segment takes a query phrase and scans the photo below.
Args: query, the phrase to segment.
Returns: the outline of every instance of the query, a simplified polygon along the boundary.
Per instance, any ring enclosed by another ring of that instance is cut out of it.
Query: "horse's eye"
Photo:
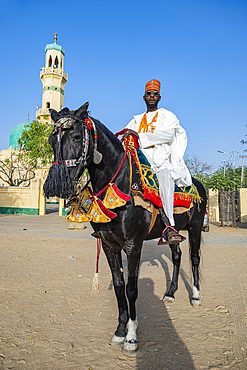
[[[80,134],[75,134],[73,137],[73,139],[77,142],[81,141],[82,138]]]

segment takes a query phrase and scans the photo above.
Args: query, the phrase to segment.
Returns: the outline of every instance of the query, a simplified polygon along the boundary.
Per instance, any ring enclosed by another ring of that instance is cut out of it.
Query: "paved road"
[[[0,299],[0,369],[60,370],[67,369],[75,370],[88,369],[170,369],[247,369],[247,313],[246,309],[247,275],[246,257],[247,237],[247,225],[238,229],[222,229],[218,226],[210,224],[210,233],[203,233],[202,258],[202,280],[201,284],[202,306],[194,308],[190,305],[191,287],[191,274],[187,241],[181,244],[183,254],[178,292],[174,304],[164,304],[161,299],[171,279],[172,270],[171,255],[168,246],[158,246],[156,241],[144,242],[139,280],[139,296],[137,305],[139,326],[138,331],[140,345],[138,353],[131,357],[122,356],[121,349],[112,347],[107,344],[117,326],[117,308],[109,269],[103,252],[100,258],[100,294],[95,296],[91,292],[92,277],[95,269],[96,241],[92,238],[90,224],[83,230],[68,230],[69,223],[63,218],[59,217],[57,210],[51,205],[46,216],[8,216],[0,215],[0,272],[1,276]],[[126,260],[123,265],[126,271]]]

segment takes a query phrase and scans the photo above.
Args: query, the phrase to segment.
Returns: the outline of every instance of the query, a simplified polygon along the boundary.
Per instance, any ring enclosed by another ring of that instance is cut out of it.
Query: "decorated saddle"
[[[141,205],[146,208],[142,201],[136,197],[138,197],[144,200],[153,203],[156,207],[162,208],[162,203],[159,194],[159,186],[158,181],[156,176],[153,172],[151,168],[150,164],[145,156],[140,149],[137,148],[133,145],[129,145],[129,150],[130,176],[130,184],[132,195],[134,196],[135,204],[137,205]],[[194,202],[200,203],[201,199],[198,193],[198,190],[193,183],[192,186],[179,188],[176,184],[175,186],[174,193],[174,213],[182,213],[191,208]]]
[[[100,193],[94,195],[91,188],[87,185],[83,188],[78,190],[77,195],[66,204],[70,208],[66,218],[68,221],[77,222],[86,222],[105,223],[109,222],[118,215],[110,210],[124,206],[131,197],[121,192],[112,180]],[[139,148],[135,137],[131,136],[129,140],[124,139],[125,153],[128,155],[130,168],[130,189],[136,206],[141,206],[146,209],[155,214],[154,221],[158,212],[159,208],[163,208],[159,193],[159,186],[157,178],[153,172],[147,159]],[[194,203],[201,203],[201,198],[194,184],[192,186],[180,188],[175,185],[174,196],[174,213],[182,213],[190,209]],[[102,202],[98,197],[98,195],[106,190],[105,196]]]

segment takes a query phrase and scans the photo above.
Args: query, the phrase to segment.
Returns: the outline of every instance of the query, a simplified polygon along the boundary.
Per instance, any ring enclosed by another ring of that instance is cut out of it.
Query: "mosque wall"
[[[47,121],[52,124],[49,109],[50,107],[58,111],[64,106],[64,89],[65,85],[68,80],[68,75],[64,71],[64,58],[65,52],[61,45],[57,45],[57,35],[55,32],[54,43],[52,44],[47,44],[45,50],[45,65],[40,72],[40,78],[43,84],[42,99],[42,108],[38,106],[38,110],[36,113],[36,119],[43,121]],[[43,184],[48,172],[48,168],[44,168],[35,170],[35,178],[31,182],[30,186],[26,188],[27,183],[23,183],[24,187],[10,187],[6,181],[0,179],[0,213],[17,213],[40,214],[45,214],[45,200],[43,196]],[[8,149],[0,151],[0,160],[4,161],[5,159],[9,158],[15,159],[18,151],[14,150],[18,139],[20,137],[25,124],[20,124],[15,126],[11,133],[10,147]],[[49,199],[49,202],[58,202],[58,198]]]
[[[58,111],[64,106],[64,90],[65,84],[67,80],[67,75],[61,70],[52,67],[50,68],[43,68],[41,71],[41,79],[43,84],[42,105],[42,109],[48,108],[52,108]],[[62,75],[66,75],[65,77]]]
[[[14,187],[10,186],[6,187],[0,187],[0,214],[19,214],[40,215],[45,214],[45,199],[43,195],[43,191],[42,187],[43,183],[41,178],[34,178],[31,182],[30,187]]]

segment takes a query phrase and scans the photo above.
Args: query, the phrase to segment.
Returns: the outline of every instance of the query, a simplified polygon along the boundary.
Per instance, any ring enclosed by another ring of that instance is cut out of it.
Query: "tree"
[[[18,156],[20,161],[28,162],[30,167],[39,168],[46,166],[51,164],[53,156],[53,152],[51,147],[49,144],[48,139],[52,131],[53,127],[47,122],[40,122],[34,119],[34,121],[25,125],[20,139],[18,139],[18,143],[23,150]]]
[[[192,176],[202,176],[209,173],[212,169],[212,165],[210,165],[205,162],[194,155],[192,159],[190,159],[187,157],[186,156],[185,162],[190,171]]]
[[[241,176],[242,168],[240,167],[236,168],[234,172],[233,167],[233,166],[229,164],[228,163],[225,169],[223,166],[221,167],[208,178],[207,183],[207,187],[214,190],[225,191],[238,191],[241,187]],[[245,169],[245,171],[245,177],[247,174]]]
[[[205,162],[196,156],[194,154],[191,160],[187,157],[185,158],[185,162],[192,176],[193,177],[200,181],[206,188],[207,186],[207,182],[209,177],[212,170],[212,165],[210,165]]]
[[[12,151],[10,157],[3,160],[0,160],[0,179],[6,183],[10,186],[29,186],[31,181],[35,176],[34,168],[30,167],[28,163],[24,164],[25,163],[21,162],[17,155],[13,155]]]
[[[190,171],[191,175],[202,183],[206,189],[211,189],[221,191],[238,191],[246,182],[247,173],[247,169],[244,169],[244,174],[243,183],[241,183],[241,178],[242,168],[240,167],[236,168],[234,172],[232,164],[227,164],[226,167],[222,166],[219,169],[212,173],[212,166],[203,161],[194,155],[192,159],[190,159],[187,157],[185,158],[185,162]]]

